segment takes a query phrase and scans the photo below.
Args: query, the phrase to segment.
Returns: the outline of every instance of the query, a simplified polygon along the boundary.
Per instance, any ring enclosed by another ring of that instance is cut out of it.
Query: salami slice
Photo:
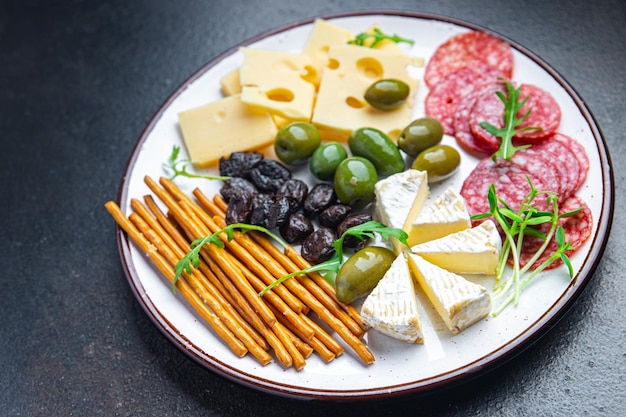
[[[427,116],[437,119],[442,125],[445,134],[453,135],[455,131],[454,126],[454,120],[457,110],[457,106],[465,96],[470,95],[477,87],[486,83],[495,81],[501,74],[486,67],[483,66],[479,67],[463,67],[445,75],[440,80],[429,92],[425,100],[425,112]]]
[[[593,218],[590,210],[583,200],[576,196],[571,196],[563,202],[559,209],[560,214],[567,212],[573,211],[581,207],[584,208],[580,212],[571,217],[562,218],[558,224],[564,228],[566,239],[573,248],[565,253],[569,256],[583,245],[591,235],[593,227]],[[525,238],[520,257],[520,265],[524,266],[529,262],[543,243],[542,239],[530,236]],[[537,268],[554,254],[558,248],[558,244],[553,237],[543,253],[533,264],[532,269]],[[562,260],[559,259],[549,265],[546,269],[552,269],[562,265]],[[539,228],[544,234],[548,234],[549,224],[542,224]]]
[[[585,149],[579,142],[572,138],[563,134],[555,133],[552,137],[552,139],[560,143],[573,154],[578,162],[578,171],[576,183],[569,194],[572,194],[580,188],[586,180],[590,165],[589,159]],[[573,164],[570,160],[567,164]]]
[[[508,43],[487,33],[475,31],[470,31],[453,36],[437,48],[426,66],[424,78],[426,85],[430,88],[437,84],[442,77],[460,68],[476,66],[481,67],[485,65],[498,71],[506,78],[511,78],[513,73],[514,61],[512,49]]]

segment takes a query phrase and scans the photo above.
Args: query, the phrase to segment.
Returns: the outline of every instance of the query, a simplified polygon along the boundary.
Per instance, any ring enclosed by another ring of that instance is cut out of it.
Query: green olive
[[[310,160],[309,166],[312,174],[317,178],[324,181],[332,179],[337,167],[341,161],[347,158],[347,150],[341,143],[335,142],[327,142],[318,147],[314,152]]]
[[[375,196],[375,185],[378,180],[378,176],[375,167],[372,162],[365,158],[357,156],[353,156],[345,159],[339,163],[335,172],[334,179],[334,185],[337,196],[342,203],[347,204],[355,208],[361,208],[372,202]]]
[[[383,79],[373,83],[366,91],[363,98],[373,107],[380,110],[392,110],[403,104],[406,100],[410,91],[410,87],[403,81],[395,79]]]
[[[348,140],[349,147],[353,155],[364,157],[372,162],[376,168],[378,175],[385,177],[405,170],[405,164],[401,154],[394,142],[383,132],[375,128],[365,127],[353,131]]]
[[[319,132],[315,126],[306,122],[293,122],[279,130],[275,138],[274,149],[277,156],[281,161],[287,164],[299,164],[305,162],[321,144],[321,140]]]
[[[436,119],[428,117],[424,117],[415,120],[405,127],[399,136],[397,141],[398,147],[411,157],[416,157],[419,153],[428,148],[439,144],[443,136],[443,129],[441,123]]]
[[[412,165],[413,169],[428,171],[428,182],[437,182],[449,177],[455,173],[460,164],[460,153],[454,148],[447,145],[436,145],[421,152],[414,161]]]
[[[395,258],[394,252],[387,248],[371,246],[361,249],[348,258],[339,270],[335,279],[336,293],[338,300],[344,303],[350,303],[355,300],[368,294],[378,283],[390,267]]]

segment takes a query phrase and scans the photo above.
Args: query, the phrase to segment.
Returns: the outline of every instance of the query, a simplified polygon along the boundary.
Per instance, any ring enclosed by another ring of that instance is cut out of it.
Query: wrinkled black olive
[[[232,198],[228,203],[228,204],[225,216],[225,220],[227,224],[240,223],[248,223],[249,221],[252,210],[252,201],[253,195],[243,194],[237,198]]]
[[[324,227],[320,227],[306,238],[302,243],[301,254],[306,260],[313,264],[317,264],[330,259],[334,252],[333,242],[337,239],[335,233],[332,229]]]
[[[260,163],[264,158],[262,154],[257,152],[233,152],[228,158],[220,157],[219,166],[219,171],[221,176],[238,177],[247,177],[250,170]]]
[[[301,242],[314,231],[314,227],[311,221],[301,213],[292,213],[279,229],[281,234],[285,241],[291,244],[297,244]]]
[[[290,204],[290,208],[292,212],[298,211],[302,205],[308,193],[308,185],[303,181],[295,178],[291,178],[284,182],[277,191],[277,194],[284,195],[288,200]]]
[[[334,188],[331,184],[321,183],[314,186],[310,191],[303,203],[303,208],[304,212],[308,217],[313,218],[337,201],[337,197],[335,193]]]
[[[250,169],[249,178],[259,191],[270,193],[276,192],[285,181],[291,178],[291,173],[288,168],[287,168],[275,160],[268,159],[264,159],[251,170]]]
[[[372,216],[367,213],[358,213],[347,216],[345,220],[341,222],[337,228],[337,235],[340,237],[348,228],[362,224],[372,220]],[[344,240],[344,246],[351,248],[362,249],[367,239],[362,240],[354,236],[346,236]]]
[[[239,177],[233,177],[230,179],[225,181],[224,185],[220,188],[220,193],[224,199],[228,202],[233,198],[242,198],[243,194],[246,194],[250,196],[257,194],[258,192],[255,186],[249,181],[243,178]]]
[[[280,227],[286,220],[290,211],[289,206],[289,202],[286,197],[277,195],[263,194],[258,194],[252,197],[251,212],[249,222],[252,224],[265,227],[269,229]]]
[[[343,204],[334,204],[322,211],[319,216],[319,222],[321,226],[329,227],[335,229],[347,216],[351,212],[352,208],[351,206]]]

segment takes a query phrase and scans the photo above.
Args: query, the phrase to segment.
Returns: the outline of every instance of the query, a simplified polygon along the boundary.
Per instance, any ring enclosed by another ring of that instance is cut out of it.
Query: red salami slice
[[[576,196],[572,196],[564,201],[559,208],[559,213],[562,214],[566,212],[573,211],[581,207],[584,209],[571,217],[561,219],[559,223],[564,229],[566,240],[570,243],[572,250],[565,252],[569,256],[583,245],[591,235],[593,227],[593,219],[592,214],[586,203]],[[535,237],[527,237],[524,241],[522,248],[520,259],[520,264],[523,266],[530,262],[534,255],[543,243],[543,240]],[[534,269],[538,267],[555,253],[558,248],[558,244],[553,237],[544,252],[533,264],[532,268]],[[557,267],[562,264],[562,260],[559,259],[549,265],[546,269],[552,269]],[[545,235],[550,227],[546,224],[542,224],[539,228]]]
[[[484,147],[490,149],[495,148],[497,150],[500,145],[500,139],[489,133],[479,124],[485,122],[500,128],[503,124],[504,105],[494,91],[486,91],[477,97],[468,117],[468,123],[471,131],[475,138]]]
[[[527,120],[519,126],[521,128],[531,126],[540,127],[540,130],[529,130],[524,132],[520,132],[516,137],[524,140],[531,140],[544,138],[554,133],[560,124],[561,116],[561,112],[560,107],[551,94],[544,90],[536,86],[529,84],[522,84],[520,88],[520,98],[529,97],[524,106],[520,110],[519,117],[524,114],[530,109],[531,111]]]
[[[469,122],[469,116],[475,103],[480,96],[484,94],[491,94],[495,95],[495,91],[503,88],[501,83],[489,83],[475,87],[473,91],[462,98],[456,107],[454,118],[454,134],[458,144],[467,151],[478,156],[485,156],[490,155],[497,151],[499,145],[499,141],[493,141],[489,143],[477,139],[472,132]]]
[[[476,31],[469,31],[452,37],[438,47],[426,66],[424,79],[427,86],[432,89],[442,77],[460,68],[476,66],[481,67],[485,65],[498,71],[506,78],[511,78],[513,73],[514,59],[512,49],[508,43],[489,34]]]
[[[551,166],[557,174],[559,178],[559,186],[553,190],[559,192],[559,201],[562,202],[569,197],[576,191],[580,176],[580,165],[574,154],[567,145],[560,141],[555,139],[555,134],[538,144],[535,144],[525,152],[533,153],[540,157],[551,161]]]
[[[573,154],[578,162],[578,171],[576,184],[572,186],[570,194],[572,194],[582,186],[586,179],[590,166],[590,162],[585,149],[578,141],[568,136],[556,132],[552,137],[552,139],[560,143]],[[572,164],[572,162],[568,160],[568,164]]]
[[[425,112],[427,116],[437,119],[442,125],[445,134],[453,135],[455,131],[454,128],[454,118],[457,110],[457,106],[462,99],[473,92],[479,85],[483,85],[486,82],[494,82],[501,74],[481,65],[480,67],[463,67],[443,76],[437,84],[432,87],[425,100]]]

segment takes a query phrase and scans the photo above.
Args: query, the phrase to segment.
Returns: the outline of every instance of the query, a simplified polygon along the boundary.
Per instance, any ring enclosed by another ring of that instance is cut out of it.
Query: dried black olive
[[[262,154],[257,152],[233,152],[228,158],[220,157],[219,164],[219,171],[221,176],[238,177],[247,177],[250,170],[259,164],[264,158]]]
[[[284,195],[288,200],[290,204],[290,208],[292,212],[298,211],[302,205],[308,193],[308,185],[303,181],[295,178],[291,178],[284,182],[277,191],[277,194]]]
[[[343,204],[334,204],[327,208],[322,211],[319,216],[319,222],[321,226],[329,227],[335,229],[347,216],[351,212],[352,208],[351,206]]]
[[[249,181],[243,178],[239,177],[232,177],[231,179],[227,180],[221,188],[220,192],[224,199],[228,202],[233,198],[242,198],[243,194],[247,194],[251,196],[258,193],[256,187]]]
[[[336,239],[335,233],[332,229],[324,227],[320,227],[305,239],[302,244],[301,255],[308,261],[313,264],[320,263],[329,259],[333,255],[334,251],[333,243]]]
[[[325,183],[321,183],[314,186],[310,191],[304,201],[303,206],[304,213],[311,218],[315,217],[325,209],[337,202],[337,198],[333,186]]]
[[[231,198],[228,204],[225,216],[225,220],[227,224],[238,223],[248,223],[249,221],[252,209],[252,195],[243,194],[237,198]]]
[[[291,172],[285,166],[274,160],[268,159],[264,159],[250,171],[249,178],[259,191],[271,193],[276,192],[285,181],[291,178]]]
[[[264,194],[256,194],[252,199],[250,221],[251,224],[262,226],[271,229],[281,226],[286,220],[290,212],[289,202],[286,197],[278,195]]]
[[[285,241],[291,244],[296,244],[300,243],[315,230],[311,221],[301,213],[291,213],[286,221],[282,225],[279,230]]]
[[[362,224],[372,220],[372,216],[367,213],[358,213],[347,216],[345,220],[341,222],[337,228],[337,235],[341,237],[348,228]],[[360,249],[363,247],[367,239],[362,240],[354,236],[346,236],[344,240],[344,246],[351,248]]]

